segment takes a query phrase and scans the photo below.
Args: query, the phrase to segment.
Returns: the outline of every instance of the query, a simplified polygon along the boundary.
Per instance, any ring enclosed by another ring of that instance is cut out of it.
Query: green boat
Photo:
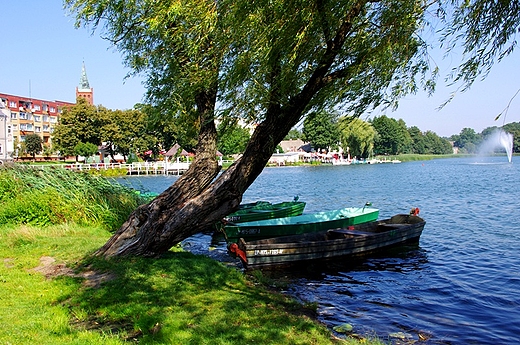
[[[254,240],[282,236],[316,232],[322,231],[334,228],[341,228],[377,220],[380,210],[366,206],[361,208],[353,207],[330,211],[306,214],[298,216],[278,218],[265,220],[240,223],[227,223],[222,230],[228,242],[237,242],[240,237],[246,240]]]
[[[425,220],[413,214],[398,214],[388,219],[365,223],[348,227],[298,235],[277,237],[254,241],[239,240],[238,244],[232,243],[229,248],[230,252],[236,254],[241,260],[246,268],[259,268],[279,266],[286,266],[308,261],[350,257],[359,257],[383,251],[388,248],[405,244],[414,244],[418,242],[425,225]]]
[[[306,205],[305,202],[298,201],[297,197],[292,201],[273,204],[265,201],[261,201],[254,203],[241,205],[239,210],[225,217],[223,223],[239,223],[263,220],[284,217],[289,217],[301,215]]]

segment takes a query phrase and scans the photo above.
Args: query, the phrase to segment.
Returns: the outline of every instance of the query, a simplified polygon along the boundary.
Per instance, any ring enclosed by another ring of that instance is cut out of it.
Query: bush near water
[[[176,247],[161,258],[124,258],[107,260],[91,257],[92,253],[107,241],[111,234],[144,199],[133,191],[96,176],[59,169],[36,169],[24,167],[0,168],[0,258],[4,261],[0,265],[0,325],[0,344],[94,344],[241,344],[245,343],[290,345],[295,344],[382,344],[381,342],[350,338],[343,340],[333,337],[328,329],[307,316],[315,312],[315,306],[304,306],[283,295],[269,291],[256,279],[204,256],[197,256]]]
[[[109,230],[116,230],[127,218],[134,209],[145,200],[129,188],[113,183],[102,177],[86,173],[79,173],[57,167],[34,168],[21,165],[17,165],[0,169],[0,223],[25,224],[44,226],[67,223],[100,225]]]

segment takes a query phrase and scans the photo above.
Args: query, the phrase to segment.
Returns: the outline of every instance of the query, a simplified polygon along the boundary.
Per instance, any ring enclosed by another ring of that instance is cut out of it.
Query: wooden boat
[[[378,216],[379,210],[365,206],[366,207],[358,208],[353,207],[330,211],[305,214],[298,216],[280,218],[240,223],[229,222],[221,229],[229,242],[236,242],[240,238],[250,240],[313,232],[321,231],[333,228],[339,228],[376,220]]]
[[[324,231],[299,235],[278,237],[253,241],[247,241],[242,238],[237,242],[230,245],[229,250],[238,255],[246,268],[256,268],[287,265],[305,261],[348,256],[362,256],[405,243],[417,243],[421,235],[426,222],[418,216],[414,215],[398,214],[389,219],[365,223],[344,228],[331,229]]]
[[[287,202],[283,202],[274,204],[265,201],[261,201],[254,203],[240,205],[239,210],[229,215],[224,218],[224,223],[234,222],[235,223],[239,223],[263,220],[284,217],[289,217],[301,215],[307,203],[301,201],[300,202],[296,196],[295,200]]]

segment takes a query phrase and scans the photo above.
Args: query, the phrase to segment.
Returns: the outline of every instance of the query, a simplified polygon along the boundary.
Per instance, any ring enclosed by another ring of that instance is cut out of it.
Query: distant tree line
[[[470,128],[463,128],[459,134],[453,135],[449,138],[454,142],[454,146],[459,148],[459,152],[464,153],[477,153],[480,144],[487,139],[497,131],[499,127],[494,126],[485,128],[481,133],[476,133],[474,129]],[[517,153],[520,152],[520,121],[506,124],[500,128],[504,131],[513,135],[513,152]]]
[[[149,105],[137,104],[133,110],[111,110],[101,106],[90,105],[82,98],[78,98],[76,105],[64,109],[60,121],[53,134],[53,150],[58,152],[63,156],[93,156],[102,142],[112,159],[117,154],[123,155],[125,159],[136,154],[144,158],[144,152],[152,152],[151,157],[158,157],[160,150],[167,150],[177,143],[190,152],[196,144],[193,138],[195,129],[187,127],[176,121],[165,121],[158,110]],[[453,154],[453,147],[458,148],[459,153],[476,153],[480,144],[496,131],[499,127],[489,127],[477,134],[474,129],[464,128],[460,133],[444,139],[431,131],[421,131],[417,126],[407,127],[404,120],[391,118],[384,115],[365,121],[357,117],[342,116],[324,111],[311,112],[304,120],[302,131],[293,128],[284,139],[301,139],[310,143],[315,150],[336,150],[341,147],[345,153],[349,152],[352,157],[365,158],[374,155],[420,154]],[[218,138],[217,149],[225,156],[242,153],[250,137],[250,131],[236,121],[228,120],[219,123],[217,128]],[[36,134],[34,138],[28,136],[22,146],[22,150],[34,157],[43,150],[49,153]],[[520,122],[505,124],[501,129],[514,136],[513,151],[520,152]]]
[[[310,143],[315,150],[335,150],[340,147],[346,152],[348,150],[351,155],[364,158],[374,155],[421,154],[453,154],[453,147],[458,148],[459,153],[476,153],[479,146],[485,139],[499,129],[498,127],[489,127],[477,134],[472,128],[464,128],[460,133],[447,138],[440,137],[433,131],[421,131],[417,126],[407,127],[405,121],[401,119],[397,120],[384,115],[365,121],[356,117],[341,116],[325,112],[315,112],[306,117],[303,123],[302,132],[294,129],[289,132],[285,139],[295,139],[299,138]],[[514,139],[513,152],[519,152],[520,138],[520,123],[511,123],[503,126],[502,130],[513,135]]]

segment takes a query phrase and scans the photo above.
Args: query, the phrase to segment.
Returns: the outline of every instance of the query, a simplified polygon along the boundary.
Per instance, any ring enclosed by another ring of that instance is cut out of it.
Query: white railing
[[[79,163],[63,164],[41,165],[35,165],[32,167],[41,168],[50,167],[63,168],[80,171],[97,170],[122,169],[127,170],[127,174],[131,175],[168,174],[179,175],[188,170],[190,163],[188,162],[166,162],[163,161],[159,162],[137,162],[128,164],[124,163]]]

